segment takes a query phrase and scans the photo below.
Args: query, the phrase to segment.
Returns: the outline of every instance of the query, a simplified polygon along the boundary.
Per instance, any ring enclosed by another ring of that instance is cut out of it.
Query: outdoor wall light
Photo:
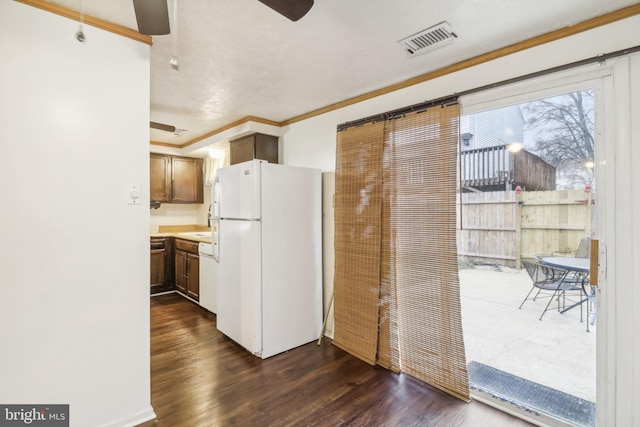
[[[518,142],[512,142],[514,143],[507,144],[506,147],[509,152],[513,153],[517,153],[521,151],[524,147],[524,146],[522,143]]]
[[[594,161],[590,160],[586,160],[584,164],[585,168],[591,169],[595,166]]]

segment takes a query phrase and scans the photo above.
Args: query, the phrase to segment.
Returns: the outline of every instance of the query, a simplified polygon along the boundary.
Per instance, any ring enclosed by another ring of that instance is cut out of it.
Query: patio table
[[[549,266],[561,268],[576,272],[583,273],[589,273],[590,265],[590,258],[563,257],[565,256],[550,256],[540,258],[541,263]]]
[[[563,313],[585,302],[589,301],[590,297],[595,296],[594,289],[590,289],[590,292],[587,291],[586,286],[588,279],[588,275],[590,271],[590,258],[556,256],[540,257],[540,263],[548,266],[561,268],[578,273],[583,274],[581,282],[582,291],[586,297],[561,311]],[[587,309],[587,331],[589,331],[589,306]]]

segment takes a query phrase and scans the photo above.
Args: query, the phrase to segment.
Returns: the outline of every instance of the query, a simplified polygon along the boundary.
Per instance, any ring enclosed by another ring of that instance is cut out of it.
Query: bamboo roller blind
[[[390,369],[406,373],[464,400],[469,400],[469,388],[461,320],[456,240],[456,168],[459,127],[459,105],[455,104],[348,129],[339,133],[337,142],[335,236],[336,263],[335,276],[335,344],[370,363],[377,363]]]
[[[335,237],[334,322],[350,326],[334,330],[334,344],[372,364],[376,361],[378,334],[378,307],[380,278],[382,158],[384,135],[384,123],[372,123],[341,132],[338,136],[339,154],[336,165],[335,214]]]

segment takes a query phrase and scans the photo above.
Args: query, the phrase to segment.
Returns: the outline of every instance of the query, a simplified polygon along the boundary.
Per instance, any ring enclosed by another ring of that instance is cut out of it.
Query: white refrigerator
[[[266,358],[318,339],[322,326],[321,171],[314,169],[294,167],[254,160],[219,169],[212,187],[212,212],[218,231],[217,242],[218,274],[217,329],[258,357]]]

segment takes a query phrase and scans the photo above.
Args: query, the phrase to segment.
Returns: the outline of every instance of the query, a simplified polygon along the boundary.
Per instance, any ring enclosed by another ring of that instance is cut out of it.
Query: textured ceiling
[[[636,3],[640,0],[396,0],[317,0],[309,13],[297,22],[291,22],[256,0],[179,0],[177,26],[173,26],[171,35],[154,37],[151,49],[151,88],[150,111],[151,120],[188,130],[182,136],[151,129],[151,140],[180,145],[248,116],[253,116],[278,122],[360,95],[529,38],[571,25]],[[137,30],[132,0],[58,0],[54,2],[78,11],[84,2],[84,13]],[[450,23],[458,37],[453,44],[410,58],[396,41],[441,22]],[[174,70],[169,63],[172,54],[179,58],[179,70]],[[174,0],[168,0],[169,10],[173,15]]]

